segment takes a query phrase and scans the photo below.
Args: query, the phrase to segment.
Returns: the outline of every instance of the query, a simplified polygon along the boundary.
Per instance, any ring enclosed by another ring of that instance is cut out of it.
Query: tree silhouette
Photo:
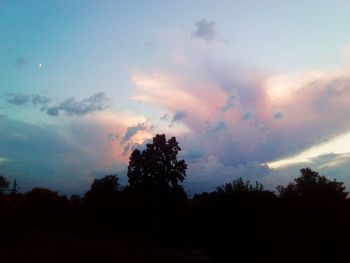
[[[285,221],[285,227],[292,229],[297,239],[298,247],[293,254],[299,258],[303,258],[298,262],[347,262],[344,257],[347,257],[347,249],[349,230],[348,222],[349,218],[349,214],[347,211],[346,199],[348,194],[345,190],[344,183],[330,180],[309,168],[304,168],[300,170],[300,176],[295,179],[285,187],[281,186],[277,187],[284,209],[282,210]]]
[[[21,189],[18,187],[16,179],[14,179],[11,190],[10,191],[10,192],[12,196],[16,196],[17,195],[19,190]]]
[[[278,186],[277,189],[281,197],[292,198],[299,198],[317,200],[325,200],[329,201],[334,200],[345,200],[347,196],[348,192],[345,192],[345,187],[343,182],[332,181],[314,171],[309,168],[304,168],[300,170],[300,176],[294,179],[294,181],[290,183],[285,187],[281,186]]]
[[[112,205],[116,205],[116,201],[118,198],[121,191],[121,188],[119,183],[119,179],[117,175],[107,175],[102,178],[94,180],[89,191],[85,193],[86,201],[87,199],[88,204],[95,206],[99,206],[99,207],[104,209],[109,207]]]
[[[129,187],[133,190],[141,192],[162,192],[170,190],[179,191],[183,190],[181,184],[186,176],[187,163],[183,160],[178,160],[177,156],[181,149],[175,137],[171,137],[168,141],[164,134],[160,135],[158,134],[153,138],[153,142],[146,145],[146,149],[142,151],[136,149],[131,153],[129,164],[127,176],[128,174]]]
[[[101,197],[114,195],[115,193],[120,191],[120,189],[119,178],[115,175],[107,175],[103,177],[104,178],[94,180],[89,191],[85,194],[87,198]]]
[[[264,188],[262,184],[257,182],[256,181],[255,186],[250,183],[250,181],[244,181],[241,177],[237,179],[232,181],[232,183],[227,183],[223,185],[216,188],[217,193],[220,194],[226,195],[241,194],[248,194],[254,192],[260,192],[264,191]]]
[[[5,190],[6,191],[8,189],[9,183],[8,181],[4,176],[0,174],[0,194],[3,194]]]
[[[60,225],[63,223],[63,219],[65,215],[66,207],[67,203],[65,197],[59,196],[58,192],[53,191],[49,189],[43,188],[34,188],[29,192],[25,193],[20,204],[24,212],[26,222],[34,226],[49,226]]]

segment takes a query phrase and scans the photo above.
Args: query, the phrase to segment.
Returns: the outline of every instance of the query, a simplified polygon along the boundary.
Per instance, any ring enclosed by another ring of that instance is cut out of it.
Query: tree
[[[131,153],[128,170],[128,174],[129,188],[136,191],[145,193],[150,192],[183,191],[181,184],[184,180],[186,176],[187,165],[185,161],[176,159],[181,149],[174,136],[167,140],[165,134],[157,134],[153,139],[152,143],[148,143],[145,150],[141,151],[136,149]]]
[[[59,196],[58,192],[53,191],[49,189],[43,188],[33,188],[31,191],[24,194],[20,203],[21,209],[23,209],[24,216],[24,220],[28,223],[34,226],[58,226],[62,224],[65,217],[66,216],[67,206],[66,198]]]
[[[3,194],[5,190],[6,191],[8,189],[9,183],[8,181],[4,176],[0,174],[0,194]]]
[[[85,194],[86,198],[90,201],[106,201],[109,199],[113,199],[117,193],[121,190],[120,188],[119,179],[117,175],[107,175],[103,177],[104,178],[94,180],[89,191]]]
[[[11,190],[10,191],[10,192],[12,196],[16,196],[17,195],[19,190],[21,189],[18,187],[16,179],[14,179]]]
[[[315,201],[320,200],[332,201],[333,200],[345,200],[347,196],[348,192],[345,192],[345,187],[343,182],[338,182],[335,180],[331,181],[324,176],[319,175],[319,173],[314,171],[309,168],[304,168],[300,170],[300,177],[295,178],[293,182],[289,183],[286,187],[280,186],[276,187],[281,197],[290,198],[299,198],[313,200]]]
[[[245,182],[241,177],[237,179],[232,181],[232,183],[227,183],[223,185],[216,188],[217,193],[219,194],[226,195],[230,195],[247,194],[255,192],[263,192],[264,188],[262,184],[257,182],[256,182],[254,187],[250,182],[251,181],[247,181]]]

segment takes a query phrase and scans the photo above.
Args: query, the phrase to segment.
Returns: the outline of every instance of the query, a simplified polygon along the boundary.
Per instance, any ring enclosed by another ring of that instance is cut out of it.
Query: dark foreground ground
[[[134,242],[125,240],[112,240],[96,238],[91,238],[73,237],[67,234],[60,233],[34,232],[22,234],[17,242],[11,242],[7,244],[2,244],[0,250],[0,263],[31,262],[36,263],[91,262],[97,263],[110,262],[137,262],[170,263],[174,262],[185,263],[201,263],[212,262],[199,251],[175,250],[166,248],[161,245],[152,244],[151,242],[141,241]]]

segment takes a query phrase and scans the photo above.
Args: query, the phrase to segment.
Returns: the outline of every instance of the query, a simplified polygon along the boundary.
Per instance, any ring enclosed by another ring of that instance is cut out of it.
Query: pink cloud
[[[189,122],[195,122],[198,126],[207,121],[215,121],[218,117],[220,107],[225,103],[226,97],[226,92],[216,83],[209,80],[195,81],[181,78],[175,74],[165,73],[160,73],[146,74],[138,72],[132,75],[132,79],[137,89],[137,95],[133,96],[132,99],[157,105],[173,112],[174,114],[179,111],[189,112],[188,116]]]
[[[224,155],[222,149],[231,152],[229,156],[242,155],[248,160],[263,162],[291,154],[350,130],[350,124],[347,120],[350,116],[350,72],[346,71],[322,72],[302,72],[297,74],[283,75],[268,75],[253,71],[250,75],[246,72],[241,73],[229,68],[219,73],[215,71],[205,75],[193,71],[193,78],[189,78],[189,73],[184,74],[185,69],[165,73],[160,71],[152,74],[134,73],[132,77],[138,93],[132,98],[148,103],[154,104],[175,114],[179,110],[186,112],[187,116],[181,121],[191,129],[195,138],[202,141],[204,151],[208,154],[212,154],[216,156]],[[221,134],[207,134],[211,131],[217,131]],[[215,128],[224,125],[225,129]],[[249,118],[245,117],[249,111]],[[232,149],[227,149],[229,144]]]
[[[153,135],[147,130],[136,132],[128,137],[127,141],[122,144],[123,137],[127,132],[128,128],[138,124],[146,122],[148,120],[143,116],[139,116],[126,112],[111,112],[105,111],[83,118],[77,118],[71,121],[68,127],[72,145],[76,144],[76,148],[81,150],[82,154],[94,159],[94,164],[98,163],[99,167],[110,167],[115,164],[123,166],[128,163],[128,155],[122,154],[124,153],[125,143],[140,144]],[[70,162],[77,158],[70,158],[64,162]],[[113,140],[110,139],[110,134],[118,135],[120,136],[114,136]]]

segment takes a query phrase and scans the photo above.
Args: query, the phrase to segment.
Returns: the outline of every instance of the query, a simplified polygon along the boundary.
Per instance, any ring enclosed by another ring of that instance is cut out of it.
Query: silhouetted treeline
[[[189,200],[181,184],[185,178],[187,166],[185,161],[177,159],[178,152],[182,150],[174,137],[166,141],[165,135],[156,135],[143,151],[136,150],[131,154],[128,172],[129,183],[125,186],[120,186],[118,175],[109,175],[95,180],[84,196],[73,195],[68,198],[48,189],[36,188],[27,193],[19,194],[16,180],[11,186],[4,176],[0,176],[0,241],[2,246],[15,246],[23,234],[29,231],[42,231],[65,232],[81,237],[95,237],[157,243],[158,245],[177,249],[200,250],[213,262],[349,262],[350,240],[350,202],[342,182],[332,181],[308,168],[302,169],[299,176],[286,186],[278,186],[275,192],[267,190],[258,182],[253,184],[240,178],[219,187],[213,192],[198,194]]]

